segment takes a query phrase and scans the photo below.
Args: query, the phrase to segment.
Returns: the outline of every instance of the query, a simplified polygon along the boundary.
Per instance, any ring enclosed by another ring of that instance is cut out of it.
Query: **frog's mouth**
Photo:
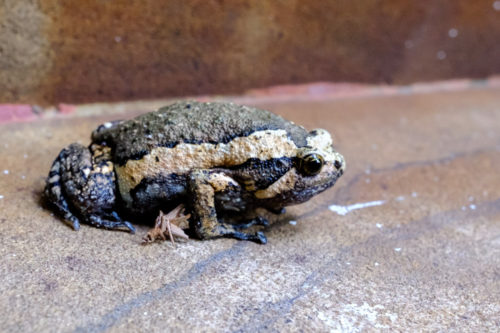
[[[289,193],[290,199],[289,197],[290,204],[298,204],[306,201],[310,199],[314,196],[326,190],[334,185],[339,177],[343,174],[343,168],[337,168],[334,163],[328,163],[323,166],[323,169],[320,174],[312,177],[302,176],[298,178],[293,189]]]

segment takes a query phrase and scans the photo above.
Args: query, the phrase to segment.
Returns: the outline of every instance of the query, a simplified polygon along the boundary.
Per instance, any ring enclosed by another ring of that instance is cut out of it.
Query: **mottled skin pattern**
[[[330,135],[324,130],[307,131],[303,128],[267,111],[228,103],[180,102],[130,120],[103,124],[92,133],[92,143],[88,148],[75,143],[62,150],[54,162],[47,181],[45,195],[59,214],[77,230],[80,222],[110,229],[135,229],[125,218],[151,222],[160,210],[167,211],[182,202],[191,214],[190,229],[198,238],[231,237],[265,243],[267,239],[262,232],[248,233],[243,230],[254,225],[268,225],[267,220],[255,215],[255,209],[260,207],[276,213],[282,212],[284,206],[303,202],[333,185],[345,170],[344,158],[332,149]]]
[[[245,136],[257,130],[272,129],[285,129],[297,146],[304,146],[306,142],[307,131],[302,127],[294,124],[268,111],[230,103],[212,103],[180,102],[140,116],[134,119],[120,123],[116,123],[113,127],[100,126],[92,134],[92,141],[96,143],[103,143],[114,148],[114,162],[121,164],[125,163],[130,159],[138,159],[149,152],[154,148],[159,146],[170,147],[180,142],[193,143],[225,143],[236,137]]]

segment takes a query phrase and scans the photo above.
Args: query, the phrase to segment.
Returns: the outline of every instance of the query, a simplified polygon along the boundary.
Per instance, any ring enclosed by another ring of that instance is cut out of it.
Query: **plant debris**
[[[159,214],[155,221],[155,226],[147,234],[143,239],[143,244],[148,244],[154,242],[157,240],[167,241],[167,238],[170,239],[171,243],[175,244],[174,237],[185,239],[189,239],[188,235],[184,231],[179,225],[185,225],[188,221],[190,214],[184,214],[184,206],[181,204],[175,208],[167,214],[165,214],[160,210]]]

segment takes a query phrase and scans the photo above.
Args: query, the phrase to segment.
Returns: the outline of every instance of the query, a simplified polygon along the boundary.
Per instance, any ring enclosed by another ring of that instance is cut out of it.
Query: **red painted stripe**
[[[0,123],[19,122],[27,121],[31,121],[37,119],[37,115],[33,111],[31,105],[25,104],[0,104]]]

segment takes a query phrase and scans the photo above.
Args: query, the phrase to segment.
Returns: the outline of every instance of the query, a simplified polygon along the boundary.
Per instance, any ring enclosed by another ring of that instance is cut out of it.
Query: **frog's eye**
[[[322,167],[324,163],[323,158],[321,155],[314,153],[305,156],[301,159],[299,167],[300,172],[307,176],[312,176],[316,175],[320,172]]]

